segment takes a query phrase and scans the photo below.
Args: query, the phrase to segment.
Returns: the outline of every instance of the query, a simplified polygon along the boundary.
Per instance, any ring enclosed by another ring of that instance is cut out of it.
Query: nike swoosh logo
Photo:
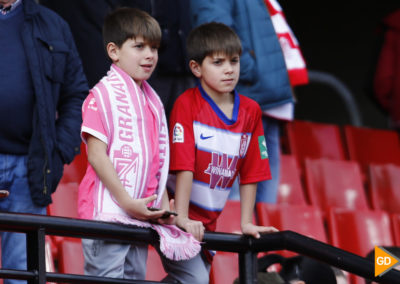
[[[203,141],[204,140],[214,137],[212,136],[204,136],[203,133],[201,133],[200,137]]]

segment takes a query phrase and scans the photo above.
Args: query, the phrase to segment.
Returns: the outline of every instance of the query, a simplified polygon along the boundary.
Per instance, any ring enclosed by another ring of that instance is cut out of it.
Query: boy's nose
[[[234,69],[234,67],[230,64],[229,63],[227,64],[225,69],[227,73],[232,73]]]
[[[145,49],[145,53],[146,57],[154,57],[155,53],[151,47],[147,46]]]

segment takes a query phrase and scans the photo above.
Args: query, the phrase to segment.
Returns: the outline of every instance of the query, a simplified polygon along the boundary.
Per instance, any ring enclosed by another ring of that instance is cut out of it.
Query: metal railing
[[[129,280],[81,275],[53,273],[45,271],[45,235],[53,235],[99,239],[127,242],[138,241],[153,244],[158,243],[158,237],[154,230],[118,224],[85,220],[81,220],[59,217],[0,212],[0,230],[27,233],[27,271],[4,269],[0,269],[0,278],[10,278],[27,280],[29,284],[44,284],[48,281],[53,282],[86,283],[156,283],[149,281]],[[383,283],[393,284],[400,283],[400,271],[391,270],[378,278],[374,278],[374,262],[370,260],[296,233],[291,231],[284,231],[276,233],[262,235],[260,239],[256,239],[242,235],[219,233],[205,233],[203,246],[208,249],[239,253],[239,277],[240,283],[257,283],[257,264],[256,257],[258,252],[285,249],[305,255],[321,261],[354,274]]]
[[[308,70],[308,74],[310,83],[315,83],[325,85],[331,87],[341,98],[350,117],[351,124],[358,127],[362,126],[362,117],[360,111],[352,93],[345,83],[344,83],[336,77],[330,73],[317,70]]]

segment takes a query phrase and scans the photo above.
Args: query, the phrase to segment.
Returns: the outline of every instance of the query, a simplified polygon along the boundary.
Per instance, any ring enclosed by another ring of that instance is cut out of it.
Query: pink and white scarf
[[[160,167],[156,176],[158,181],[157,198],[154,202],[153,207],[160,207],[167,180],[169,164],[169,146],[167,124],[164,110],[161,101],[155,92],[146,81],[142,81],[143,92],[130,76],[113,64],[110,70],[104,78],[92,89],[108,139],[108,155],[113,164],[124,187],[132,198],[136,199],[145,197],[150,176],[152,157],[151,150],[152,136],[156,135],[153,130],[154,126],[150,125],[145,116],[145,107],[149,107],[154,115],[156,121],[158,137]],[[196,255],[201,249],[200,243],[191,235],[172,225],[163,225],[140,221],[132,218],[122,209],[98,177],[96,175],[94,197],[94,219],[104,221],[115,222],[140,226],[154,229],[160,235],[160,249],[167,258],[174,260],[190,259]]]

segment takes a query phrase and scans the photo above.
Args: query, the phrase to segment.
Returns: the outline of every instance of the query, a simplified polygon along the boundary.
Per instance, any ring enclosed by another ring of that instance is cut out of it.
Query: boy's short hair
[[[103,43],[105,48],[107,48],[108,43],[112,42],[120,48],[127,39],[134,39],[139,36],[144,37],[145,42],[153,46],[159,47],[161,39],[161,30],[157,21],[147,13],[141,10],[135,8],[121,7],[123,8],[118,8],[109,14],[105,19],[103,27]]]
[[[242,48],[240,39],[234,30],[224,24],[215,22],[209,22],[211,23],[202,24],[191,31],[187,39],[187,51],[189,60],[193,60],[201,64],[206,56],[212,55],[216,53],[222,53],[231,56],[237,54],[241,55],[242,51]]]

